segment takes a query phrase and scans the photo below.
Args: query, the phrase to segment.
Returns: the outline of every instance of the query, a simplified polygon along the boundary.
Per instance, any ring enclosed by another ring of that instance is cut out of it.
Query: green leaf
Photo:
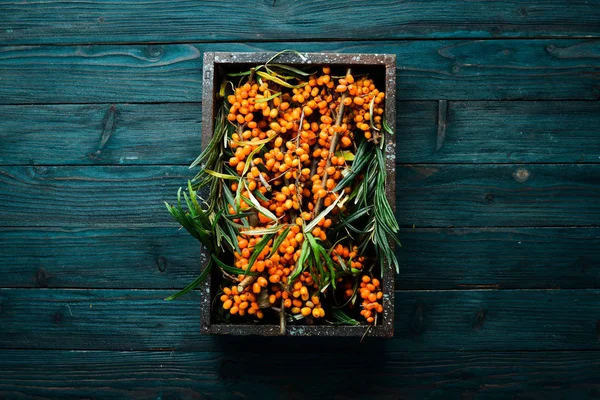
[[[296,68],[283,64],[269,64],[270,69],[271,68],[276,68],[281,69],[294,74],[306,77],[312,75],[317,72],[306,72]]]
[[[312,232],[312,231],[318,224],[322,219],[330,213],[340,200],[344,197],[344,193],[342,193],[330,206],[325,209],[317,216],[307,225],[305,226],[303,231],[306,233],[308,232]]]
[[[277,250],[281,245],[286,238],[291,228],[291,227],[288,226],[282,233],[278,235],[274,242],[271,250],[267,258],[269,258],[273,255],[274,255]]]
[[[355,155],[350,151],[346,150],[343,150],[335,152],[336,157],[343,157],[345,161],[354,161],[355,159]]]
[[[275,225],[270,227],[262,228],[249,229],[241,231],[240,234],[245,235],[257,235],[274,234],[278,232],[282,227],[282,225]]]
[[[302,244],[300,256],[292,273],[288,279],[288,284],[292,284],[297,277],[305,270],[306,262],[310,254],[310,249],[308,240],[304,240]]]
[[[258,201],[250,191],[248,191],[249,199],[251,203],[260,213],[276,222],[278,221],[277,217],[269,210],[261,205]]]
[[[338,309],[333,308],[332,311],[332,315],[336,321],[337,321],[341,324],[350,325],[356,326],[361,324],[358,321],[350,317],[342,311]]]
[[[268,243],[274,236],[274,234],[266,234],[261,240],[254,248],[247,267],[246,268],[245,273],[248,274],[248,273],[260,254],[264,249]]]
[[[255,197],[263,201],[269,201],[269,199],[264,196],[258,189],[256,189],[251,193],[253,193]]]
[[[303,87],[307,84],[306,82],[296,85],[292,85],[279,78],[262,71],[257,71],[256,73],[261,77],[264,79],[272,81],[277,84],[284,87],[291,88],[299,88]]]
[[[227,76],[234,77],[247,76],[251,74],[253,72],[250,70],[246,71],[245,71],[237,73],[228,73]]]
[[[242,269],[228,265],[219,260],[213,253],[211,256],[212,259],[220,268],[229,273],[238,275],[243,274],[253,276],[261,275],[258,272],[246,271]]]
[[[176,299],[188,293],[193,290],[199,285],[206,280],[211,270],[212,266],[212,261],[209,261],[208,265],[205,268],[200,275],[196,278],[182,290],[164,299],[167,301],[171,301]]]
[[[282,93],[283,92],[278,92],[268,97],[259,99],[254,102],[257,103],[261,103],[269,101],[275,98],[276,97],[280,96]]]
[[[373,155],[368,153],[368,142],[364,139],[360,144],[355,155],[355,158],[349,171],[336,186],[333,190],[333,192],[337,192],[344,188],[348,185],[353,183],[355,179],[369,163]]]
[[[239,176],[235,176],[227,174],[225,174],[210,170],[206,169],[204,171],[208,174],[221,179],[234,180],[236,180],[236,182],[239,178]]]

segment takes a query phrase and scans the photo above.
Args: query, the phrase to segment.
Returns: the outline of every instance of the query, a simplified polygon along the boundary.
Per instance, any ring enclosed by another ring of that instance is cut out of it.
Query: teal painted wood
[[[380,353],[392,351],[428,352],[438,350],[574,350],[600,349],[598,338],[598,317],[600,313],[599,290],[539,290],[399,291],[395,293],[395,337],[387,341],[371,340],[365,348]],[[0,289],[0,348],[139,350],[155,350],[159,349],[211,351],[220,343],[232,352],[263,348],[266,339],[237,337],[229,338],[200,335],[200,293],[196,292],[174,302],[162,301],[172,290],[146,290]],[[347,340],[320,338],[295,338],[293,347],[289,338],[271,338],[269,342],[269,352],[304,352],[317,348],[325,352],[349,351],[348,344],[353,342],[356,349],[361,348],[357,338]]]
[[[16,166],[0,168],[0,225],[19,227],[28,226],[80,227],[112,227],[123,228],[157,226],[178,226],[166,210],[164,201],[177,202],[177,188],[187,185],[187,180],[192,179],[194,174],[185,166],[141,166],[47,167],[43,166],[25,167]]]
[[[403,246],[397,252],[402,267],[396,281],[396,288],[414,290],[431,289],[530,288],[600,288],[600,228],[465,228],[461,229],[405,228],[400,235]],[[116,229],[36,228],[0,228],[2,247],[0,254],[0,272],[3,287],[96,288],[177,288],[186,286],[199,272],[199,247],[191,236],[175,227],[168,228]]]
[[[600,142],[597,134],[600,123],[600,103],[585,101],[562,102],[548,101],[529,101],[519,102],[491,101],[447,102],[445,139],[438,141],[438,112],[440,105],[437,101],[401,101],[396,104],[397,112],[397,163],[456,163],[595,162],[600,161]],[[166,103],[162,104],[123,104],[0,106],[0,141],[10,144],[0,147],[0,165],[97,165],[162,164],[189,165],[200,150],[201,103]]]
[[[418,229],[405,228],[400,233],[402,247],[396,251],[402,267],[395,283],[397,289],[463,289],[486,288],[492,289],[515,288],[600,288],[600,228],[480,228],[446,229],[424,228]]]
[[[3,287],[126,288],[183,288],[199,274],[200,262],[200,244],[186,232],[175,227],[167,228],[151,228],[129,229],[124,227],[119,229],[0,228],[0,240],[2,244],[0,255],[0,272]]]
[[[300,51],[370,53],[389,53],[397,55],[397,99],[402,100],[516,100],[520,99],[595,100],[600,98],[598,79],[600,72],[600,40],[549,40],[500,40],[478,41],[453,40],[357,42],[242,43],[175,44],[165,45],[35,46],[7,47],[0,48],[0,72],[3,76],[0,92],[0,104],[55,103],[174,102],[197,102],[201,100],[202,53],[206,51],[270,51],[294,48]]]
[[[561,0],[546,0],[533,3],[515,0],[477,2],[445,1],[377,2],[316,0],[299,3],[289,0],[264,1],[200,2],[185,0],[152,2],[148,1],[96,2],[86,5],[63,0],[23,5],[7,2],[0,5],[0,14],[5,15],[0,26],[0,42],[13,44],[24,43],[73,43],[203,41],[256,41],[269,40],[418,38],[447,37],[519,37],[600,36],[600,29],[597,22],[600,18],[598,1],[572,2]]]
[[[397,167],[396,187],[403,189],[397,191],[396,214],[401,225],[408,227],[487,226],[594,226],[600,219],[600,191],[597,186],[600,179],[600,165],[571,164],[557,165],[534,164],[530,165],[401,165]],[[0,226],[111,227],[176,226],[164,208],[164,201],[176,202],[176,190],[194,176],[186,166],[158,166],[58,166],[54,167],[8,166],[0,167]]]
[[[359,349],[327,355],[327,362],[322,362],[324,346],[297,354],[271,354],[267,357],[258,357],[248,350],[234,353],[222,344],[210,352],[137,352],[0,350],[0,396],[7,398],[86,398],[103,399],[126,398],[160,398],[164,399],[211,398],[277,399],[282,398],[390,399],[520,398],[569,399],[594,398],[600,390],[597,374],[600,364],[597,352],[451,352],[407,353],[389,352],[384,355]],[[307,364],[311,371],[311,385],[306,384]],[[348,379],[359,371],[361,379]]]
[[[434,107],[432,103],[398,103],[397,112],[400,116],[397,122],[397,161],[404,163],[528,163],[532,162],[555,163],[600,163],[600,102],[572,101],[447,101],[443,138],[438,138],[437,126],[432,123],[426,125],[423,121],[441,123],[438,119],[438,106]]]
[[[0,141],[6,145],[0,147],[0,163],[6,165],[24,164],[28,165],[77,164],[190,164],[200,152],[201,105],[192,103],[174,103],[170,104],[122,104],[64,105],[0,106]]]
[[[396,214],[400,224],[407,227],[492,226],[595,226],[600,225],[600,164],[550,164],[504,165],[493,164],[479,165],[464,165],[422,164],[398,166],[396,175],[397,181]]]

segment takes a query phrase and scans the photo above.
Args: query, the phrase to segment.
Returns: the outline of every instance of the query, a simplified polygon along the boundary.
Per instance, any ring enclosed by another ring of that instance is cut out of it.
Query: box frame
[[[211,322],[212,317],[211,306],[213,297],[211,280],[216,268],[200,286],[201,296],[201,334],[212,334],[278,336],[284,335],[295,336],[329,336],[333,337],[352,336],[360,337],[365,334],[366,326],[304,325],[288,325],[282,335],[279,324],[215,324]],[[276,59],[276,63],[299,65],[317,65],[346,66],[351,67],[355,65],[385,67],[385,116],[388,124],[396,133],[396,56],[388,54],[293,53],[281,53]],[[215,113],[216,95],[219,89],[218,77],[221,67],[237,64],[251,64],[258,65],[263,64],[276,54],[271,52],[259,52],[255,53],[245,52],[205,52],[204,57],[202,107],[202,151],[210,140],[213,130]],[[394,280],[395,272],[391,265],[384,272],[382,284],[384,293],[383,302],[384,309],[381,322],[377,326],[370,328],[366,336],[392,337],[394,332]],[[395,158],[396,140],[393,134],[385,137],[387,179],[386,194],[389,201],[395,211]],[[208,263],[208,255],[203,250],[200,261],[202,270]]]

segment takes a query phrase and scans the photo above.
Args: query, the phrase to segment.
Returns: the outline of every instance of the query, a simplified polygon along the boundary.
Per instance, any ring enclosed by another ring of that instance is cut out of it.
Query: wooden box
[[[299,66],[314,65],[348,66],[357,71],[366,71],[379,82],[379,87],[383,87],[386,93],[385,110],[385,118],[395,133],[396,110],[395,103],[396,79],[396,56],[385,54],[350,54],[328,53],[282,53],[276,59],[277,63]],[[325,325],[287,325],[285,332],[281,334],[279,324],[229,324],[215,323],[212,318],[211,306],[217,289],[216,279],[219,272],[215,269],[211,275],[200,287],[201,295],[201,333],[208,334],[253,335],[272,336],[286,335],[293,336],[364,336],[367,325],[353,326]],[[265,63],[276,54],[267,52],[251,53],[208,52],[204,54],[202,107],[202,149],[208,143],[212,134],[216,107],[216,95],[226,73]],[[394,270],[390,265],[383,276],[384,309],[381,323],[368,330],[367,336],[392,337],[394,328],[393,318],[394,312]],[[387,195],[390,205],[395,206],[395,137],[389,134],[386,138]],[[203,253],[201,259],[202,268],[206,267],[208,260],[207,255]]]

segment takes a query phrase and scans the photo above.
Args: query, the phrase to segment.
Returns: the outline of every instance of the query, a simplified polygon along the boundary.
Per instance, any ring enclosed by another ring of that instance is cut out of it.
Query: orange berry
[[[353,102],[354,100],[354,103],[360,106],[364,104],[364,99],[361,97],[357,97],[359,96],[355,97],[354,96]]]
[[[256,281],[253,285],[252,289],[253,293],[257,294],[260,293],[261,289],[261,287]]]

